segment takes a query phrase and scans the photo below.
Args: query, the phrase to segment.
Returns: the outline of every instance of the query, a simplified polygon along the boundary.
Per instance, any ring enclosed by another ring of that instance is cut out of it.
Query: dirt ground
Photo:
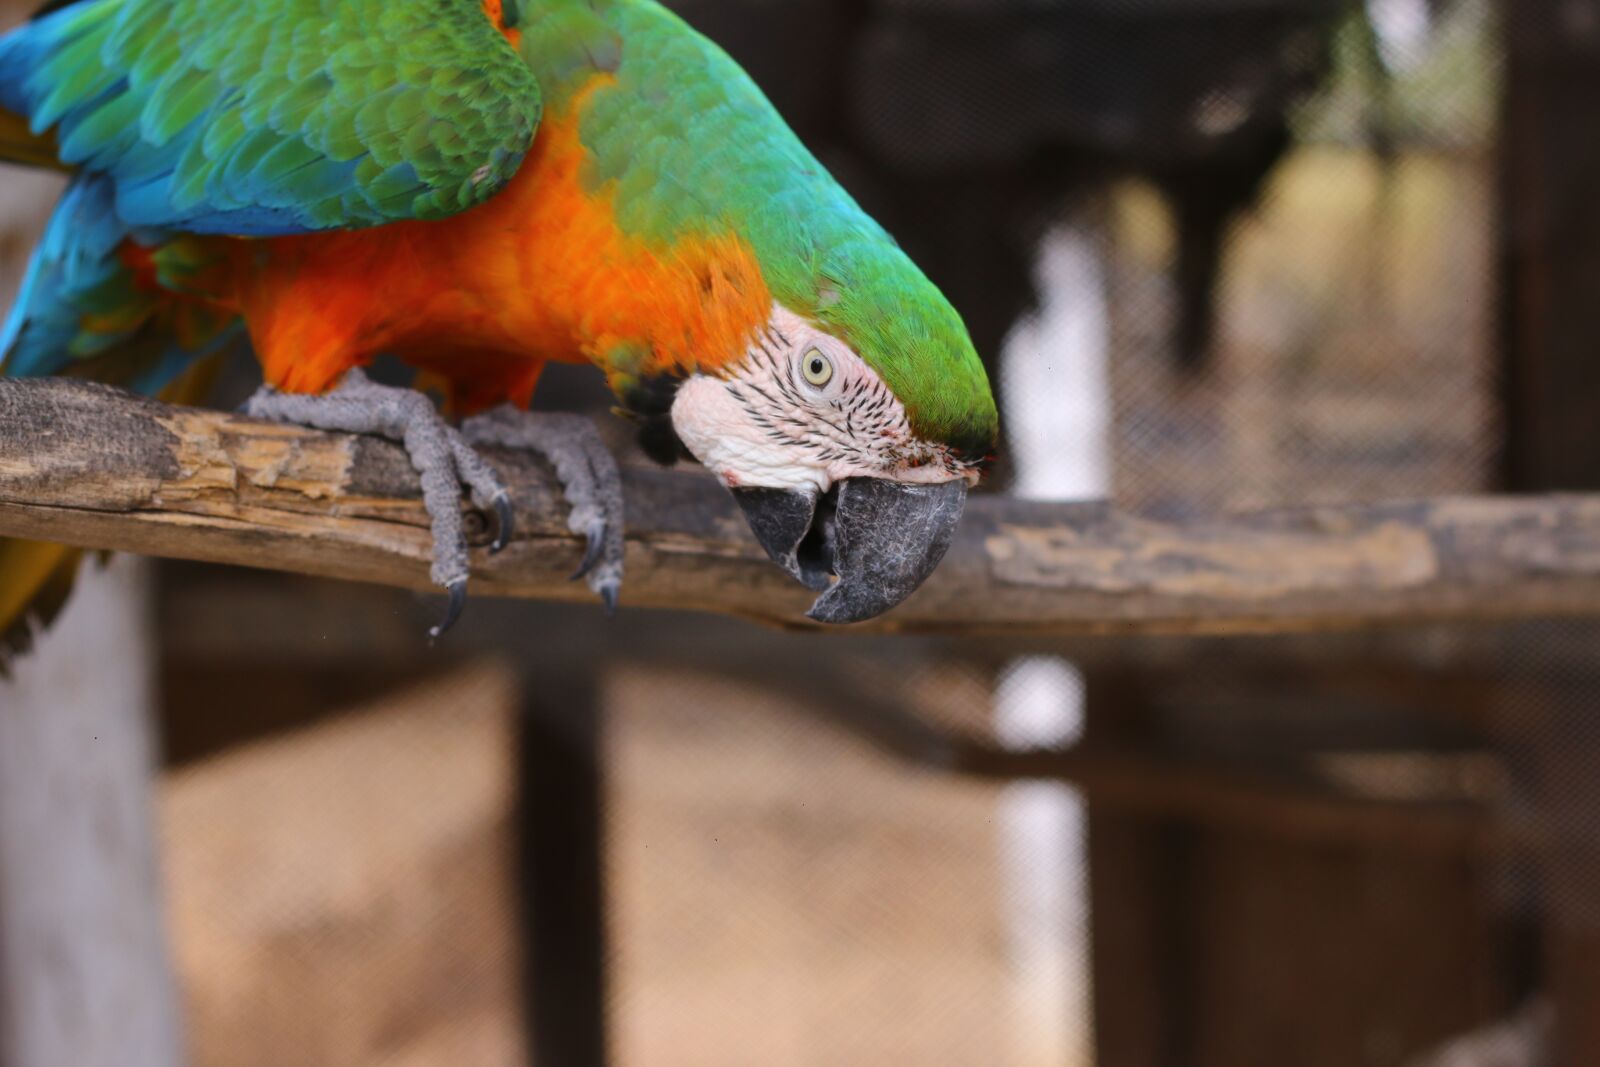
[[[901,768],[794,708],[712,677],[630,669],[607,682],[609,904],[616,1062],[631,1067],[848,1067],[893,1062],[988,1065],[1011,1062],[1007,1017],[1011,994],[996,868],[996,791]],[[321,726],[223,755],[170,778],[161,798],[172,923],[196,1067],[507,1066],[520,1062],[508,869],[512,675],[489,662]]]

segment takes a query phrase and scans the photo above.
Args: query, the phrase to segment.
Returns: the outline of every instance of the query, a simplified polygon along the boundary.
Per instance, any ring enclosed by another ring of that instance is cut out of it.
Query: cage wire
[[[1499,64],[1487,5],[1374,4],[1332,29],[1323,81],[1284,108],[1292,141],[1262,180],[1254,208],[1228,220],[1211,291],[1216,323],[1200,368],[1173,356],[1192,306],[1181,243],[1204,240],[1164,196],[1172,178],[1142,161],[1063,195],[1033,217],[1034,309],[1008,330],[998,367],[1015,493],[1053,499],[1109,496],[1130,509],[1174,518],[1229,509],[1463,492],[1488,488],[1499,443],[1493,391],[1493,112]],[[1133,1063],[1152,1040],[1188,1051],[1163,1062],[1478,1063],[1497,1053],[1534,1061],[1548,1042],[1548,1009],[1528,968],[1530,888],[1525,864],[1511,863],[1509,898],[1493,891],[1507,865],[1475,860],[1441,878],[1436,864],[1365,854],[1328,862],[1325,842],[1233,841],[1246,831],[1176,822],[1163,874],[1197,896],[1231,891],[1248,875],[1253,914],[1220,908],[1210,931],[1164,916],[1154,921],[1188,967],[1198,939],[1272,957],[1240,976],[1207,959],[1187,997],[1200,1006],[1165,1005],[1167,1019],[1110,1020],[1097,1042],[1093,1020],[1122,986],[1097,994],[1092,986],[1099,954],[1118,953],[1116,902],[1105,884],[1130,875],[1116,848],[1149,846],[1106,817],[1100,884],[1092,883],[1083,800],[1058,784],[1005,786],[991,797],[998,852],[987,859],[1001,916],[999,1011],[1009,1038],[969,1062]],[[1455,796],[1514,806],[1527,800],[1486,745],[1485,712],[1433,695],[1432,655],[1458,635],[1421,633],[1401,669],[1416,674],[1404,696],[1381,683],[1297,681],[1293,698],[1261,663],[1310,657],[1324,674],[1360,674],[1367,651],[1335,640],[1206,643],[1137,689],[1141,714],[1150,742],[1248,765],[1309,756],[1329,775],[1375,797]],[[964,686],[947,677],[963,668],[926,666],[938,689],[986,710],[925,698],[923,713],[952,726],[984,725],[1006,746],[1068,746],[1084,734],[1085,673],[1064,657],[1028,655],[978,667]],[[1206,91],[1195,106],[1202,124],[1243,123],[1250,103],[1222,88]],[[1417,942],[1416,967],[1397,966],[1390,952],[1343,952],[1349,942],[1384,945],[1385,933]],[[958,1062],[972,1026],[956,1024],[931,1062]],[[1209,1024],[1225,1032],[1207,1054],[1194,1051]],[[1281,1042],[1269,1056],[1242,1016]],[[1346,740],[1352,718],[1379,735]],[[876,1012],[865,1027],[880,1035],[893,1024]],[[1306,1002],[1342,1005],[1319,1021]],[[791,1062],[846,1062],[799,1052]],[[1446,975],[1474,974],[1467,993]],[[1452,952],[1439,942],[1471,943],[1471,952]],[[1455,986],[1433,998],[1414,991]]]
[[[772,636],[784,662],[663,665],[617,653],[601,678],[607,1062],[640,1067],[932,1064],[1074,1067],[1182,1064],[1461,1067],[1541,1063],[1564,1011],[1560,985],[1600,921],[1600,815],[1592,775],[1595,629],[1553,624],[1348,636],[867,646]],[[996,485],[1038,499],[1100,499],[1155,517],[1490,490],[1503,429],[1496,393],[1495,153],[1504,43],[1488,1],[876,0],[686,0],[674,6],[749,66],[802,136],[961,306],[990,365],[1007,429]],[[527,1019],[518,981],[513,767],[519,696],[506,665],[477,662],[338,716],[185,764],[163,786],[167,879],[196,1065],[524,1063]],[[1265,788],[1254,803],[1195,808],[1103,802],[1064,783],[949,772],[964,753],[1087,752],[1142,766],[1206,767],[1224,798],[1241,782]],[[1289,769],[1369,803],[1423,806],[1443,830],[1413,837],[1294,822],[1275,807]],[[5,176],[8,279],[43,217],[49,189]]]

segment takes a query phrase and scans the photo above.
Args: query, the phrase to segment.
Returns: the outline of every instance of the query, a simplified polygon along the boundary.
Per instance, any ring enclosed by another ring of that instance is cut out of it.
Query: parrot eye
[[[823,387],[832,379],[834,372],[833,364],[819,349],[811,348],[802,357],[802,373],[808,383],[816,387]]]

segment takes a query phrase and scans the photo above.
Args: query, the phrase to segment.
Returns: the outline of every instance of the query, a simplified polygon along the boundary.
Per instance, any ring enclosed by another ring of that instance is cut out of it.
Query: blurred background
[[[8,772],[4,711],[34,705],[91,722],[152,722],[130,745],[158,763],[152,813],[128,832],[149,839],[181,1002],[153,1044],[198,1067],[522,1065],[545,1067],[877,1067],[884,1063],[1048,1067],[1595,1067],[1600,1045],[1600,626],[1571,622],[1252,638],[938,639],[781,634],[714,617],[597,608],[475,601],[449,641],[423,649],[434,605],[403,592],[196,565],[121,560],[86,577],[55,628],[0,686],[0,776]],[[816,152],[944,288],[966,317],[999,391],[1008,440],[991,489],[1046,499],[1099,498],[1167,519],[1239,509],[1474,492],[1600,490],[1600,0],[683,0],[673,6],[743,62]],[[0,176],[0,304],[9,299],[57,189],[53,179],[10,169]],[[550,373],[538,403],[605,411],[609,399],[588,376]],[[251,368],[232,368],[219,405],[248,394]],[[626,426],[604,426],[630,463]]]

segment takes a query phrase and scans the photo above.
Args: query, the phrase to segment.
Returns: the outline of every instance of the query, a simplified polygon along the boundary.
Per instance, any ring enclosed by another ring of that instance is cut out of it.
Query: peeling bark
[[[862,628],[919,632],[1032,634],[1323,630],[1398,623],[1483,621],[1600,614],[1600,496],[1464,497],[1256,513],[1174,525],[1123,514],[1103,504],[1050,504],[974,496],[950,554],[924,588],[896,610]],[[237,415],[162,405],[85,382],[0,379],[0,535],[428,589],[429,535],[415,477],[400,447],[379,440],[252,421]],[[626,604],[701,609],[800,627],[811,595],[769,564],[727,493],[699,471],[629,469]],[[490,451],[517,501],[518,536],[500,556],[474,553],[475,593],[565,600],[587,599],[587,590],[566,580],[582,550],[565,525],[565,507],[550,469],[530,455]]]

